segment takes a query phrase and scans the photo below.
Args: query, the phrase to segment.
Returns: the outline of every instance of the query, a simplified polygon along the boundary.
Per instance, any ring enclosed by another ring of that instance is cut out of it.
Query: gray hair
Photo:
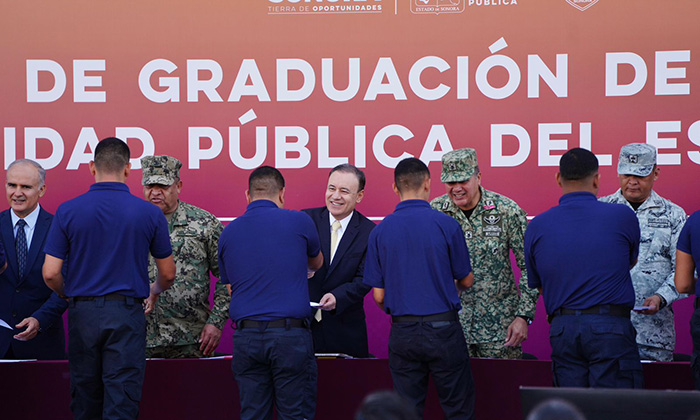
[[[33,166],[37,170],[39,177],[39,182],[38,189],[45,185],[46,173],[45,169],[37,162],[33,160],[29,159],[17,159],[10,164],[7,169],[8,173],[11,168],[17,165],[22,164],[27,164]]]

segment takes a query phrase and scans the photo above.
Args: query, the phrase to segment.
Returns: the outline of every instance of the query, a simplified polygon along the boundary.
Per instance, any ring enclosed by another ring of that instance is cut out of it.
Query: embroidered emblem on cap
[[[633,164],[639,163],[638,162],[638,155],[630,155],[629,158],[629,162]]]

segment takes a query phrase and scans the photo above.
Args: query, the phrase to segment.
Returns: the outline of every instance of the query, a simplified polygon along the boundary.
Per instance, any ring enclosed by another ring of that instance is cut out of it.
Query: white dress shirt
[[[40,205],[36,205],[38,206],[28,215],[24,219],[26,223],[24,229],[27,242],[28,252],[31,246],[31,243],[37,222],[40,211]],[[17,223],[20,219],[13,210],[10,210],[11,219],[13,228],[14,237],[16,238],[18,230]]]

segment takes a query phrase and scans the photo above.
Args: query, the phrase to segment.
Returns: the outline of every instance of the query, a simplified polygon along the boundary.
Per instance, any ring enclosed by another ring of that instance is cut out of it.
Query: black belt
[[[458,321],[457,311],[450,311],[431,315],[423,316],[404,315],[402,316],[392,316],[392,322],[397,323],[428,322],[451,321]]]
[[[550,316],[553,317],[561,315],[607,315],[630,318],[631,307],[627,306],[610,304],[605,305],[598,305],[584,309],[573,309],[561,308],[554,311]]]
[[[111,293],[103,296],[99,296],[95,297],[91,296],[79,296],[70,298],[71,300],[76,302],[85,301],[96,301],[100,299],[104,299],[106,301],[117,301],[124,302],[128,299],[133,299],[137,303],[143,303],[144,299],[142,298],[136,298],[115,293]]]
[[[258,321],[245,319],[237,322],[237,329],[257,328],[263,330],[273,328],[309,328],[309,323],[307,319],[301,319],[288,318],[271,321]]]

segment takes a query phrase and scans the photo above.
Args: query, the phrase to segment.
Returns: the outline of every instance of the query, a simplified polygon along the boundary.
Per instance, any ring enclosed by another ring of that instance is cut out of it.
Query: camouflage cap
[[[154,184],[167,185],[171,185],[179,179],[179,171],[182,165],[182,163],[176,158],[168,156],[147,156],[140,159],[143,172],[142,181],[142,185],[150,185]]]
[[[464,148],[445,153],[442,157],[442,163],[441,182],[445,183],[454,182],[461,182],[466,181],[473,176],[476,171],[476,167],[478,166],[476,150],[471,148]]]
[[[633,175],[643,177],[650,175],[656,162],[656,147],[643,143],[633,143],[625,145],[621,148],[620,153],[617,171],[619,175]]]

